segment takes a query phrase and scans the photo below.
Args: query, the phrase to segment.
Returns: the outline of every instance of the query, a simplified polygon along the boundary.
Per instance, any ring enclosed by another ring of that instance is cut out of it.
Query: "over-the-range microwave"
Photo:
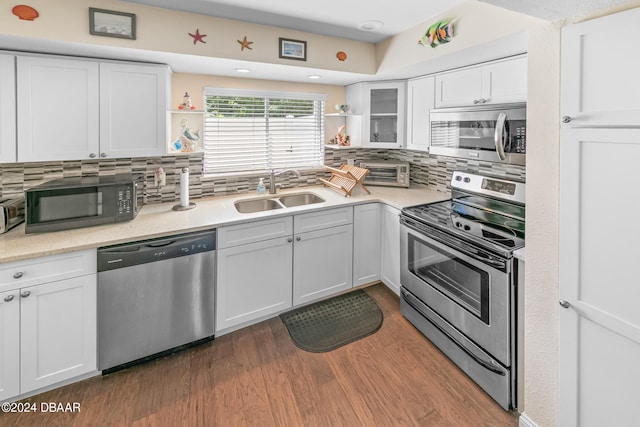
[[[430,113],[430,124],[431,138],[429,150],[430,154],[443,155],[461,158],[520,165],[525,165],[526,145],[526,104],[505,104],[503,105],[487,105],[459,108],[434,109]]]
[[[109,176],[79,177],[67,177],[49,181],[25,191],[26,204],[25,233],[57,231],[132,220],[143,206],[144,176],[140,174],[118,174]]]
[[[410,177],[409,173],[410,167],[408,162],[391,161],[383,160],[372,160],[370,161],[364,161],[360,163],[360,167],[369,169],[370,173],[366,175],[364,182],[367,185],[389,186],[400,187],[409,187],[410,183]]]

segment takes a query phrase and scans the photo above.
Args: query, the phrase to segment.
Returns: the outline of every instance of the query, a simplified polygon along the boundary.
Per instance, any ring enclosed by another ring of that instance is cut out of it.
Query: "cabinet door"
[[[18,290],[0,293],[0,401],[4,401],[20,393],[20,299]]]
[[[637,53],[637,43],[640,38],[640,9],[636,8],[623,12],[565,27],[562,34],[561,106],[562,116],[572,120],[566,125],[575,127],[594,126],[640,126],[640,57]],[[615,31],[615,39],[610,36]]]
[[[561,133],[560,155],[559,290],[560,303],[559,312],[559,425],[584,427],[637,425],[637,388],[640,377],[640,314],[638,307],[640,292],[638,284],[638,250],[636,237],[640,235],[640,223],[635,220],[618,220],[611,217],[611,207],[621,205],[620,194],[636,194],[640,184],[640,175],[636,172],[637,160],[640,156],[640,129],[563,129]],[[636,197],[625,198],[621,208],[626,212],[640,212],[640,199]],[[611,218],[605,225],[602,218]]]
[[[482,97],[482,71],[480,66],[476,66],[439,74],[435,76],[435,107],[439,108],[474,105],[479,104]]]
[[[16,146],[17,142],[16,137],[16,102],[15,93],[16,89],[15,74],[15,57],[10,55],[0,55],[0,163],[5,163],[16,162]]]
[[[362,146],[376,148],[402,148],[405,144],[405,134],[406,82],[367,83],[364,87],[365,102],[364,106],[363,137]]]
[[[99,80],[98,63],[89,61],[46,57],[27,57],[17,56],[17,109],[18,161],[23,162],[38,161],[87,159],[97,156],[99,144]]]
[[[293,249],[292,236],[261,241],[256,243],[237,246],[217,251],[217,274],[216,333],[221,331],[226,334],[228,328],[240,325],[283,311],[292,306],[292,253]]]
[[[407,88],[407,149],[423,151],[428,151],[430,143],[430,110],[434,108],[435,104],[435,77],[432,76],[409,80]]]
[[[21,392],[24,393],[97,370],[97,336],[96,274],[84,276],[21,289]]]
[[[352,245],[353,229],[351,224],[343,226],[335,227],[295,235],[293,279],[293,304],[298,305],[322,298],[352,287]]]
[[[400,295],[400,227],[399,218],[400,212],[398,209],[385,205],[382,207],[382,230],[381,271],[381,281],[395,293]]]
[[[169,74],[168,68],[164,66],[112,63],[100,63],[100,156],[109,158],[120,157],[158,156],[166,154],[167,129],[168,123],[167,117]]]
[[[354,235],[353,244],[353,286],[357,286],[380,280],[380,253],[381,209],[381,204],[377,203],[371,203],[369,204],[354,206],[354,214],[353,231]]]
[[[496,104],[526,102],[527,98],[527,56],[520,56],[512,59],[508,59],[487,64],[482,67],[482,100],[487,104]]]

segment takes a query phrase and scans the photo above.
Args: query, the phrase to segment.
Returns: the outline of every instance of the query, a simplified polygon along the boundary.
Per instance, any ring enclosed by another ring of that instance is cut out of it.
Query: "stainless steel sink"
[[[299,193],[297,194],[293,194],[280,196],[279,199],[282,204],[287,207],[292,207],[305,205],[324,202],[326,200],[313,193]]]
[[[234,203],[237,211],[241,213],[252,213],[283,208],[284,206],[275,199],[264,198],[264,199],[241,200]]]
[[[321,203],[325,201],[323,198],[313,193],[307,192],[299,193],[288,194],[266,198],[239,200],[234,203],[237,211],[241,213],[252,213],[284,208],[308,205],[308,204]]]

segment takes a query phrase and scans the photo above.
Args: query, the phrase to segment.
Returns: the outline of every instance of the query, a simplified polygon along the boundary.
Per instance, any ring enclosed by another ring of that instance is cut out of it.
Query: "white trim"
[[[204,96],[225,96],[248,97],[267,98],[290,99],[300,99],[318,101],[325,101],[329,98],[326,93],[293,92],[281,91],[248,89],[223,88],[215,87],[204,87]]]
[[[531,420],[526,413],[522,413],[519,418],[519,427],[539,427],[538,424]]]

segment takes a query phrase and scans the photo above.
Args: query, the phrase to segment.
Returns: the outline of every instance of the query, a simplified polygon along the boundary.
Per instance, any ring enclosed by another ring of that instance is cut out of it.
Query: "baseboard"
[[[526,413],[522,413],[519,418],[519,427],[539,427],[537,423],[536,423],[528,417]]]

